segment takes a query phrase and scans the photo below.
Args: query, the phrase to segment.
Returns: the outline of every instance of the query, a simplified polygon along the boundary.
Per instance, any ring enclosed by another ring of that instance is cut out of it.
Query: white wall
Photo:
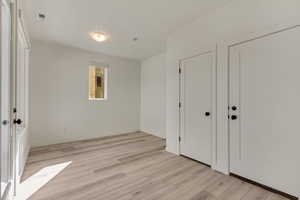
[[[167,137],[165,127],[166,127],[165,118],[166,106],[165,108],[166,100],[165,102],[166,88],[165,84],[166,82],[166,77],[165,73],[166,67],[166,60],[165,53],[163,53],[152,57],[142,62],[141,71],[141,130],[163,138]]]
[[[180,59],[194,55],[209,50],[214,49],[216,45],[222,46],[223,42],[229,40],[233,40],[247,34],[259,32],[279,24],[289,24],[289,21],[293,21],[297,20],[300,22],[300,0],[233,0],[230,4],[211,13],[205,17],[203,17],[186,26],[179,29],[168,38],[167,47],[167,105],[166,121],[167,125],[166,129],[167,133],[167,150],[174,153],[179,153],[178,139],[179,133],[179,114],[178,116],[179,86],[178,63]],[[217,94],[218,98],[217,107],[217,130],[216,165],[212,167],[227,174],[228,170],[228,152],[227,101],[227,58],[223,51],[218,51],[218,66],[217,73],[218,85]]]
[[[30,138],[32,146],[37,146],[98,137],[135,131],[139,130],[140,118],[140,63],[137,61],[97,54],[81,50],[38,41],[34,41],[32,45],[30,65]],[[91,62],[106,63],[109,67],[108,74],[108,101],[88,101],[88,67]]]

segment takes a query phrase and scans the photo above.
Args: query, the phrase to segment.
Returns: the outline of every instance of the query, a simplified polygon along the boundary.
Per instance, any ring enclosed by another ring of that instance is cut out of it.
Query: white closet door
[[[211,116],[212,112],[212,86],[213,56],[211,53],[205,54],[186,59],[181,62],[181,72],[182,70],[181,79],[181,124],[181,154],[207,164],[211,165],[212,145],[212,120]]]
[[[230,48],[230,112],[231,116],[230,125],[230,170],[233,173],[295,196],[300,196],[300,147],[299,143],[300,139],[300,42],[300,28],[295,28],[247,42]],[[232,108],[236,105],[236,109]]]
[[[28,127],[27,128],[28,116],[28,74],[29,60],[28,58],[29,54],[29,50],[26,42],[26,38],[23,27],[20,23],[18,26],[18,49],[17,47],[18,52],[17,56],[18,60],[17,65],[17,79],[16,83],[17,89],[16,99],[17,115],[17,119],[22,121],[18,124],[16,124],[16,136],[17,134],[16,143],[16,150],[17,154],[16,157],[17,175],[20,176],[24,167],[26,160],[24,160],[26,154],[27,146],[27,140],[28,140],[26,132]]]

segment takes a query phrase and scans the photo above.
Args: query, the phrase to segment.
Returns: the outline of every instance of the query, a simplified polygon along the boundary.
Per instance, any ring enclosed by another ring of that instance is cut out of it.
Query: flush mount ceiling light
[[[89,33],[90,37],[96,41],[99,42],[103,42],[105,41],[109,39],[107,38],[109,38],[107,34],[102,32],[93,32]]]

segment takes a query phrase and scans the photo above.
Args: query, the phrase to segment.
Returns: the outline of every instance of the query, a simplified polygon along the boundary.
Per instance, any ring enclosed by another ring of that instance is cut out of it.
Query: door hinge
[[[179,102],[179,108],[181,108],[181,102]]]
[[[13,108],[13,113],[17,113],[17,109],[15,108]]]
[[[179,74],[181,74],[181,68],[179,68]]]
[[[181,137],[179,135],[179,142],[181,142]]]

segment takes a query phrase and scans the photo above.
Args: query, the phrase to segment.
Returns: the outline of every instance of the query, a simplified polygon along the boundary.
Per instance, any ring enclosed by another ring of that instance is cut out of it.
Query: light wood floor
[[[157,137],[143,133],[132,133],[123,135],[95,139],[41,147],[32,149],[25,170],[24,175],[22,179],[25,180],[43,168],[62,163],[72,161],[72,163],[60,173],[33,195],[29,199],[36,200],[241,200],[283,200],[285,198],[239,180],[235,178],[218,173],[205,166],[193,161],[164,151],[165,147],[165,141]]]

